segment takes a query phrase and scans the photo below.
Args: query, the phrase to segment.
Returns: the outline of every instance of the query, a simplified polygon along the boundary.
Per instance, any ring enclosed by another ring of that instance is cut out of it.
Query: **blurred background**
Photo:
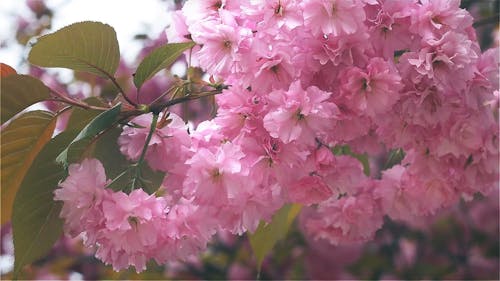
[[[387,219],[383,228],[377,232],[375,240],[364,244],[335,247],[321,241],[314,241],[303,233],[301,222],[307,214],[307,210],[298,218],[286,239],[280,242],[264,262],[260,276],[262,280],[283,279],[320,279],[327,280],[350,279],[480,279],[499,280],[499,232],[499,196],[498,191],[489,198],[479,196],[470,202],[461,202],[455,206],[436,215],[411,224],[405,224]],[[121,0],[1,0],[0,5],[0,17],[4,20],[0,26],[0,61],[9,64],[20,73],[33,75],[53,87],[74,96],[83,98],[100,94],[111,99],[116,93],[106,81],[84,74],[74,74],[70,71],[41,69],[29,65],[26,60],[29,45],[34,37],[54,31],[77,21],[92,20],[108,23],[116,29],[123,59],[116,76],[127,92],[133,91],[131,79],[133,71],[141,59],[154,48],[167,42],[164,30],[170,23],[168,12],[180,8],[183,1],[159,0],[125,1]],[[222,233],[218,235],[205,253],[189,261],[173,263],[164,266],[150,263],[147,271],[137,275],[133,269],[117,273],[93,257],[93,249],[84,249],[79,238],[72,239],[62,236],[49,254],[26,268],[24,279],[48,280],[149,279],[155,280],[166,279],[180,280],[189,279],[219,280],[224,279],[240,280],[257,278],[256,266],[247,237]],[[460,4],[474,16],[478,39],[483,50],[497,46],[499,41],[499,0],[465,0]],[[1,238],[0,269],[1,279],[10,279],[14,260],[11,228],[8,223],[0,228]],[[194,124],[211,116],[213,109],[210,99],[201,100],[177,106],[174,111]],[[143,86],[143,93],[158,92],[172,82],[172,75],[163,72]],[[187,65],[181,58],[171,69],[171,73],[184,77]],[[58,104],[47,103],[42,106],[50,110],[57,110]],[[62,121],[59,130],[65,129]]]

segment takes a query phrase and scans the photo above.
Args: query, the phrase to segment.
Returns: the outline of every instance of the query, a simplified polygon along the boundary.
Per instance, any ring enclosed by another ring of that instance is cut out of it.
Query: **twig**
[[[104,111],[108,110],[109,108],[94,106],[88,104],[72,99],[67,96],[60,93],[53,89],[50,89],[51,93],[55,94],[54,95],[54,98],[50,98],[46,100],[49,101],[54,101],[61,102],[86,109],[90,109]]]

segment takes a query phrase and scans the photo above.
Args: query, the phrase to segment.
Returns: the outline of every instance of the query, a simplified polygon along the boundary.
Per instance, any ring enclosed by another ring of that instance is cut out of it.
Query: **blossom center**
[[[137,230],[137,229],[139,222],[137,217],[136,217],[130,216],[132,217],[128,217],[127,220],[131,227],[135,230]]]
[[[218,9],[220,9],[222,6],[222,1],[218,1],[214,3],[213,8]]]
[[[283,6],[281,4],[280,0],[278,3],[278,5],[274,10],[274,12],[276,15],[283,16],[283,11],[284,13]]]
[[[332,3],[332,6],[331,11],[332,15],[336,15],[335,14],[337,10],[336,4],[334,3]]]
[[[227,40],[226,40],[223,42],[224,48],[230,49],[232,45],[231,41]]]
[[[221,178],[222,174],[218,168],[215,168],[213,169],[211,174],[212,178],[213,181],[217,181]]]
[[[305,119],[305,115],[301,112],[301,109],[299,109],[298,111],[297,109],[296,117],[298,121],[304,120]]]

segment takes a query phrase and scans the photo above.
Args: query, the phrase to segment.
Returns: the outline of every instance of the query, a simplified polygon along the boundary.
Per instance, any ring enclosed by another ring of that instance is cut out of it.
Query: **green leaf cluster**
[[[38,79],[27,75],[20,75],[3,63],[1,68],[10,70],[2,74],[1,89],[1,182],[2,224],[11,221],[13,228],[15,255],[14,278],[18,277],[24,266],[45,255],[62,233],[62,221],[59,217],[61,204],[53,200],[53,192],[67,175],[67,168],[70,164],[79,162],[86,157],[98,158],[105,167],[108,178],[114,179],[125,173],[123,187],[115,187],[116,191],[123,189],[134,175],[127,172],[138,165],[130,162],[120,153],[116,140],[122,131],[121,127],[132,117],[146,113],[128,98],[114,76],[120,63],[120,51],[115,31],[111,26],[98,22],[86,21],[70,25],[50,34],[42,36],[33,44],[27,58],[31,64],[43,67],[65,68],[80,72],[85,72],[109,79],[129,104],[125,105],[117,99],[110,104],[102,102],[99,98],[92,98],[82,101],[51,89]],[[156,49],[140,63],[133,80],[138,89],[162,69],[169,67],[184,51],[194,46],[194,42],[167,44]],[[147,165],[139,166],[139,174],[148,179],[144,187],[150,193],[154,192],[161,184],[164,174],[152,171]],[[25,110],[35,103],[51,100],[67,104],[67,107],[56,113],[41,110],[33,111]],[[66,130],[56,135],[56,125],[60,116],[71,113]]]

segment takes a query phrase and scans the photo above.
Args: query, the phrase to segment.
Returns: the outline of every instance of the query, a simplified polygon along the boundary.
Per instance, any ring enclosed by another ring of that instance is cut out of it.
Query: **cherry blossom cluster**
[[[183,120],[171,113],[167,124],[155,129],[145,157],[151,168],[166,173],[161,193],[149,195],[139,188],[129,194],[107,190],[104,169],[96,159],[70,166],[70,175],[56,192],[56,200],[64,201],[62,215],[66,220],[66,230],[73,235],[84,234],[87,244],[97,246],[97,256],[118,270],[133,265],[138,270],[144,269],[146,260],[152,258],[161,263],[195,254],[203,248],[216,231],[228,231],[237,234],[255,230],[261,220],[268,221],[284,203],[298,203],[309,207],[304,229],[315,238],[325,239],[334,244],[368,241],[381,226],[386,215],[393,219],[412,220],[456,203],[461,198],[470,199],[478,192],[486,195],[498,185],[498,50],[480,51],[472,26],[473,18],[459,6],[459,0],[303,0],[188,0],[182,9],[173,14],[173,24],[166,30],[169,42],[193,41],[197,43],[191,53],[191,62],[231,87],[216,97],[218,109],[216,117],[190,130]],[[125,127],[118,141],[122,153],[133,161],[138,159],[145,144],[152,117],[149,113],[131,121],[139,126]],[[406,155],[401,163],[386,169],[379,163],[390,150],[402,150]],[[353,154],[370,156],[370,170],[366,169]],[[350,147],[351,154],[333,153],[337,147]]]

